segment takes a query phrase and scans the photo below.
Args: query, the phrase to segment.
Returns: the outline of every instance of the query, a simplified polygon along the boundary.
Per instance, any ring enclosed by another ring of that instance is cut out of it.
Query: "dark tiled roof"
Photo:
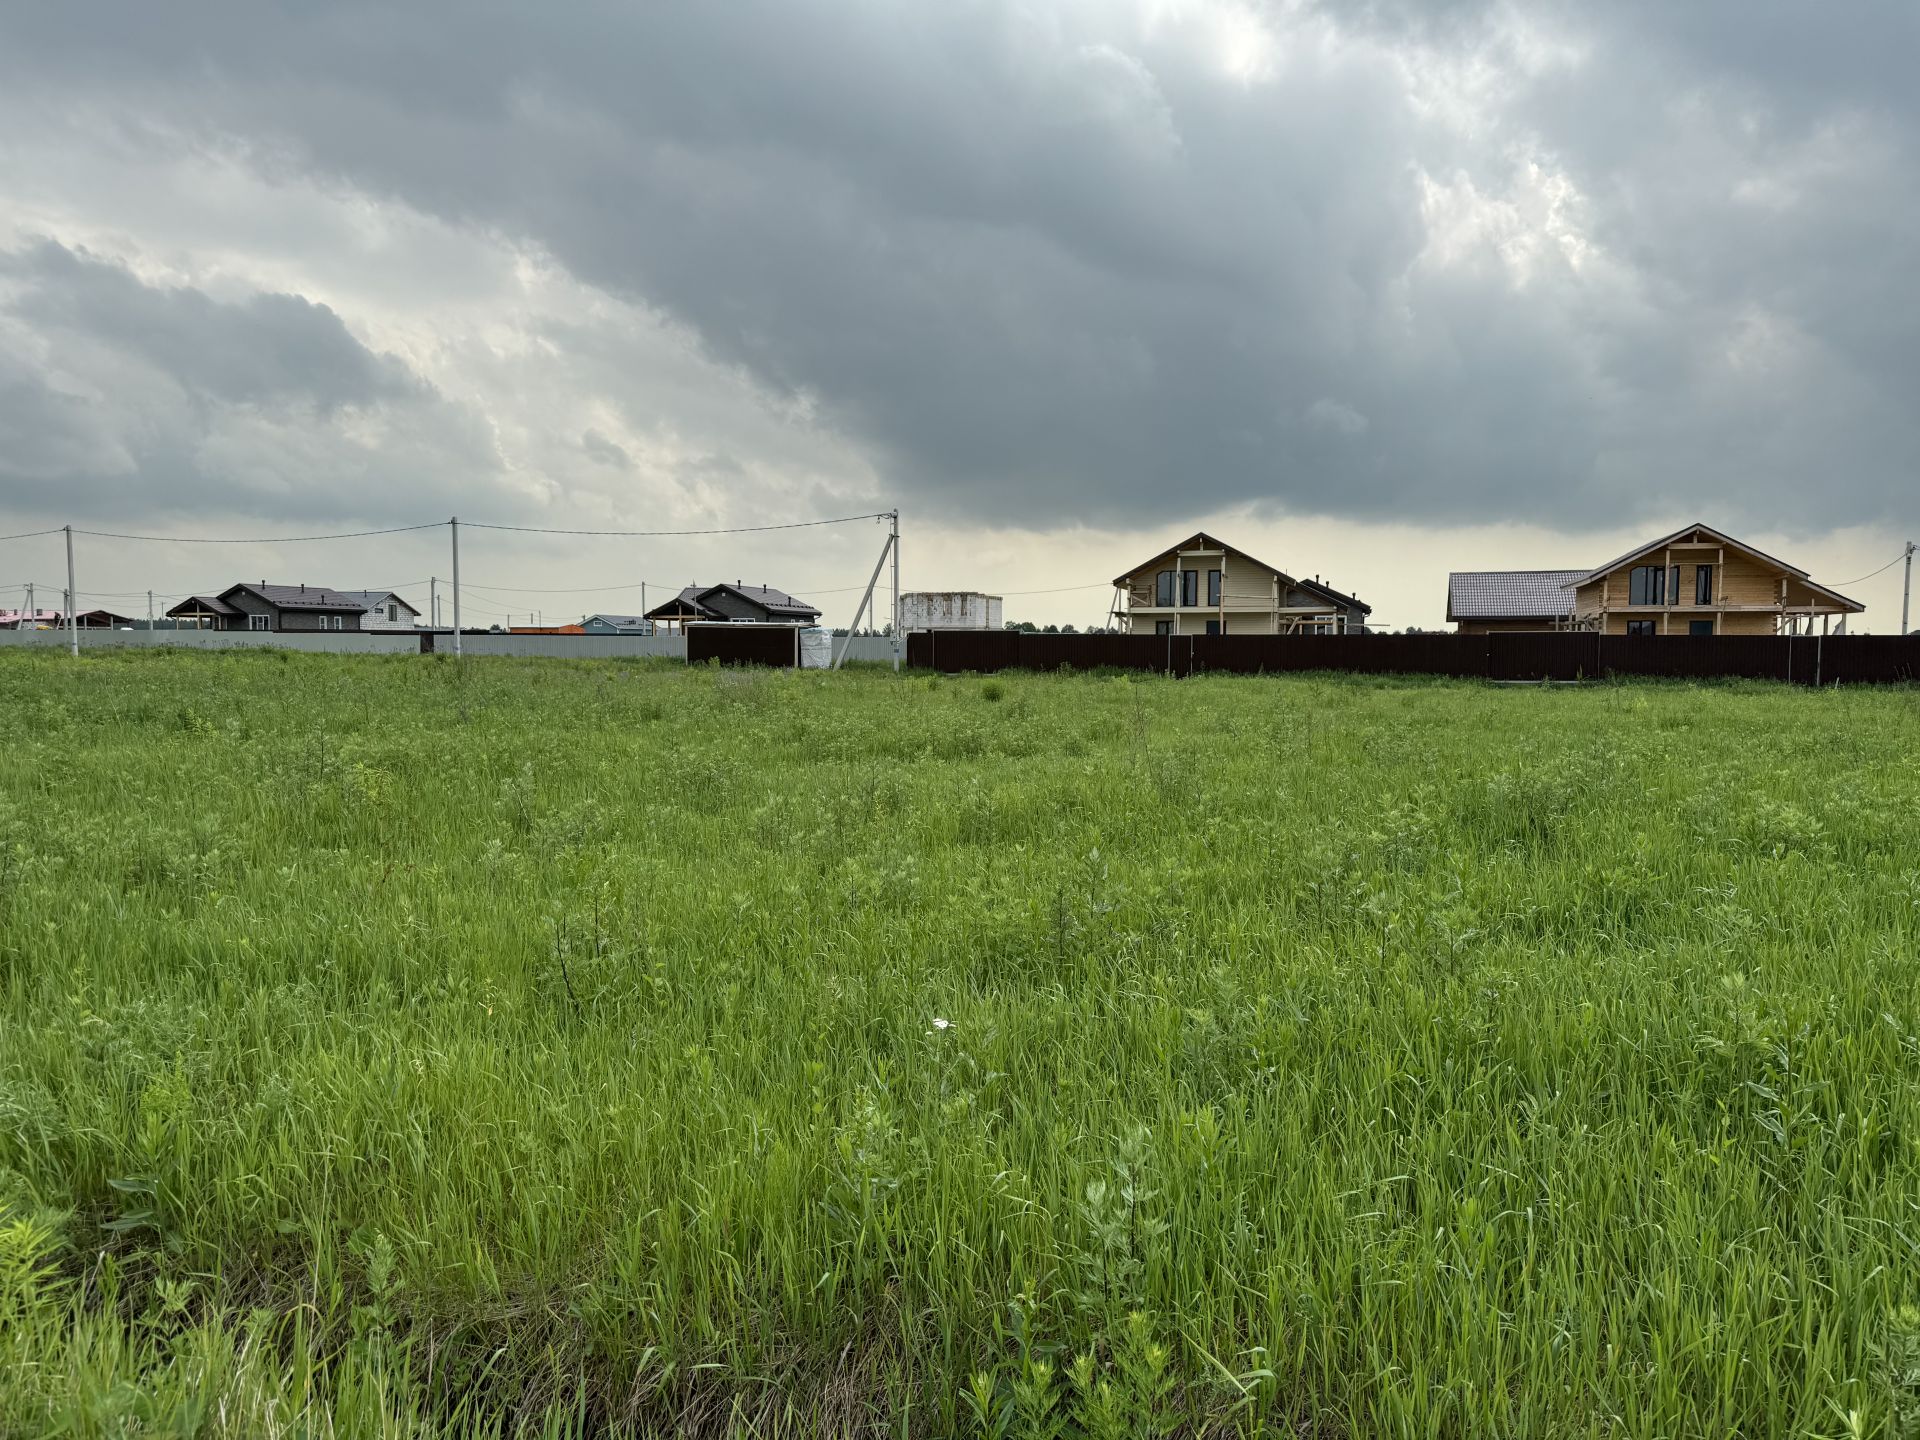
[[[396,592],[383,590],[377,591],[339,591],[343,596],[358,603],[365,609],[371,611],[383,605],[390,599],[416,615],[422,613]]]
[[[1569,586],[1585,573],[1577,570],[1546,570],[1536,571],[1454,572],[1449,575],[1447,619],[1554,618],[1573,614],[1574,594]]]
[[[243,582],[221,593],[223,598],[237,590],[245,590],[281,609],[363,612],[369,607],[344,593],[322,586],[252,584]]]
[[[191,614],[209,614],[219,616],[235,615],[241,612],[217,596],[195,595],[188,598],[165,612],[168,618]]]
[[[643,616],[598,613],[586,617],[587,622],[598,621],[615,628],[645,628],[649,623],[647,617]]]
[[[1359,601],[1356,597],[1340,592],[1316,580],[1303,579],[1293,582],[1300,588],[1310,591],[1335,604],[1355,609],[1365,614],[1371,614],[1371,607]]]
[[[737,584],[691,585],[683,588],[675,598],[649,611],[647,618],[677,618],[684,612],[690,610],[708,618],[721,619],[726,618],[704,602],[706,597],[723,590],[738,595],[772,614],[787,614],[799,616],[816,616],[820,613],[817,608],[798,598],[775,588]]]
[[[724,590],[744,598],[768,611],[810,615],[819,614],[817,608],[785,592],[770,587],[748,586],[737,584],[720,584],[708,588],[702,592],[702,597]]]

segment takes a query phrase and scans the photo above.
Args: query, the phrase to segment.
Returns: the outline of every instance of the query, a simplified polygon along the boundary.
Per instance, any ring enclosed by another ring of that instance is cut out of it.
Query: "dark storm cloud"
[[[192,288],[150,285],[120,266],[44,242],[0,256],[0,506],[28,512],[125,517],[161,510],[277,518],[416,515],[449,497],[437,480],[451,459],[484,476],[493,466],[474,425],[395,358],[363,347],[332,311],[295,295],[250,293],[225,301]]]
[[[1228,10],[1178,6],[1146,23],[1130,7],[764,3],[705,6],[274,7],[189,0],[167,7],[14,6],[0,23],[0,76],[63,105],[129,111],[191,144],[239,145],[262,171],[310,174],[538,244],[591,284],[666,310],[717,356],[812,407],[870,450],[891,487],[955,515],[1036,525],[1158,520],[1243,501],[1347,516],[1594,524],[1687,504],[1723,522],[1815,527],[1884,518],[1905,503],[1920,430],[1913,413],[1917,209],[1911,6],[1850,8],[1844,24],[1821,12],[1724,3],[1616,8],[1392,5],[1267,13],[1271,44]],[[284,351],[281,371],[349,375],[312,326],[293,328],[318,348]]]

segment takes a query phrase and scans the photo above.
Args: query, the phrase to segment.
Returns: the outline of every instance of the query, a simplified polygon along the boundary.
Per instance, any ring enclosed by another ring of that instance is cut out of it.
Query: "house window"
[[[390,602],[387,608],[387,615],[386,617],[389,622],[397,622],[398,618],[398,606],[397,602]]]
[[[1695,604],[1700,605],[1708,605],[1713,603],[1713,565],[1702,564],[1695,567]]]
[[[1165,619],[1156,621],[1154,633],[1158,635],[1171,635],[1173,631],[1173,622]]]
[[[1216,606],[1221,605],[1222,571],[1218,569],[1210,569],[1207,573],[1207,605]]]
[[[1680,604],[1682,567],[1675,565],[1671,567],[1669,583],[1666,590],[1672,604]]]
[[[1156,592],[1155,603],[1159,606],[1171,606],[1175,604],[1175,581],[1176,571],[1166,570],[1158,573],[1156,577]]]
[[[1654,621],[1645,619],[1639,620],[1627,620],[1626,625],[1626,633],[1631,636],[1641,635],[1650,636],[1657,634]]]
[[[1216,636],[1221,634],[1220,620],[1216,619],[1210,619],[1205,622],[1205,633],[1210,636]]]
[[[344,616],[338,615],[333,616],[333,629],[339,631],[344,629]]]
[[[1710,636],[1714,634],[1714,623],[1712,619],[1696,619],[1689,621],[1688,633],[1692,636]]]
[[[1664,566],[1635,566],[1630,573],[1629,603],[1633,605],[1665,605],[1665,589],[1666,571]]]
[[[271,616],[259,614],[249,614],[249,631],[267,631],[271,629]]]
[[[1194,606],[1199,603],[1198,570],[1182,570],[1181,575],[1181,605],[1186,606]]]

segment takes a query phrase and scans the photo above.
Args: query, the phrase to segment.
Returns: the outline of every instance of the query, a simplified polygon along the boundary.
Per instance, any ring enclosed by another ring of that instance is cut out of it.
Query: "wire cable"
[[[0,541],[7,541],[28,538],[33,538],[61,533],[62,526],[49,529],[31,532],[21,532],[14,534],[0,535]]]
[[[1877,570],[1851,580],[1834,582],[1836,587],[1857,584],[1867,579],[1873,578],[1895,565],[1906,559],[1908,552],[1904,550]]]
[[[755,533],[842,524],[863,520],[891,518],[893,511],[797,522],[752,526],[675,530],[607,530],[522,526],[476,522],[461,522],[468,528],[526,533],[629,538],[642,537],[665,537]]]
[[[73,534],[140,542],[203,544],[263,544],[337,540],[413,532],[440,528],[449,522],[438,521],[430,523],[334,534],[290,536],[219,537],[169,536],[147,535],[74,529]]]

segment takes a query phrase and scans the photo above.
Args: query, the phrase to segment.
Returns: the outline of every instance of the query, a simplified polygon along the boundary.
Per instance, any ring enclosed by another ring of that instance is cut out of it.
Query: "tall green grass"
[[[612,663],[123,652],[85,660],[9,651],[0,672],[0,1433],[253,1435],[538,1433],[1481,1436],[1911,1435],[1920,1432],[1920,759],[1914,693],[1674,686],[1520,690],[1410,681],[751,674]]]

